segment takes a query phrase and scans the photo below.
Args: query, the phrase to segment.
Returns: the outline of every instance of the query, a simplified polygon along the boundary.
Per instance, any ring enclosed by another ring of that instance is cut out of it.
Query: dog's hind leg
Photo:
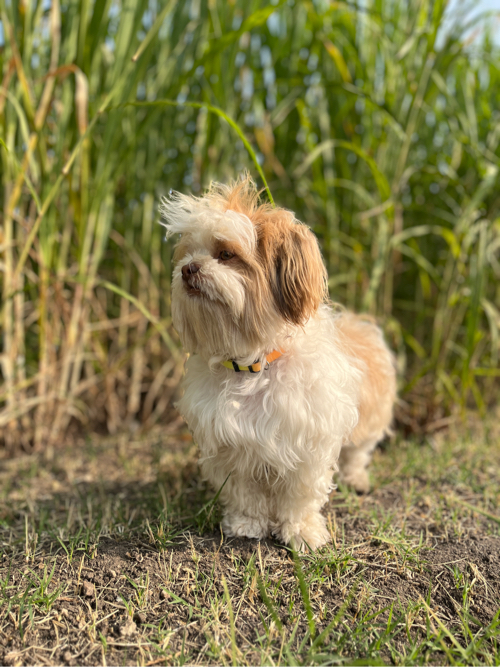
[[[357,445],[350,443],[342,448],[339,459],[339,470],[338,477],[341,482],[347,484],[359,493],[367,493],[370,489],[370,485],[369,476],[367,468],[371,460],[374,449],[381,438],[374,438],[365,442],[361,445]]]

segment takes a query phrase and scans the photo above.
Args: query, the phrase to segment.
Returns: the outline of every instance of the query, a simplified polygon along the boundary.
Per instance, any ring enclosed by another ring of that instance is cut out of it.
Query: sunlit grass
[[[219,664],[417,664],[496,665],[500,632],[498,609],[497,542],[500,535],[498,477],[500,452],[480,429],[471,434],[419,443],[397,440],[376,453],[372,475],[374,491],[363,498],[344,488],[333,493],[326,510],[333,541],[317,552],[297,555],[271,540],[225,539],[215,522],[201,526],[197,509],[209,499],[194,467],[195,452],[190,441],[164,436],[159,428],[154,435],[125,442],[122,435],[59,449],[54,459],[39,453],[7,460],[0,472],[0,622],[7,642],[0,650],[6,661],[37,665],[44,655],[51,665],[89,659],[98,651],[96,663]],[[128,467],[123,467],[123,446],[128,450]],[[55,625],[57,633],[43,634]],[[16,480],[10,488],[4,481]]]

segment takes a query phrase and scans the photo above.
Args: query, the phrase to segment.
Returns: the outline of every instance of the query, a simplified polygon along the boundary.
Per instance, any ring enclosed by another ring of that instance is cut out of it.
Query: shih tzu
[[[161,209],[168,235],[181,235],[175,249],[172,285],[172,321],[189,356],[178,408],[188,424],[199,447],[201,472],[220,494],[223,510],[222,528],[226,535],[261,539],[270,533],[297,549],[320,547],[331,538],[321,511],[332,488],[332,473],[338,471],[341,479],[362,493],[369,488],[367,466],[374,448],[389,430],[396,391],[394,361],[378,327],[368,318],[334,310],[328,300],[326,271],[315,235],[291,211],[260,203],[256,187],[248,176],[227,186],[216,184],[201,198],[174,193],[163,199]]]

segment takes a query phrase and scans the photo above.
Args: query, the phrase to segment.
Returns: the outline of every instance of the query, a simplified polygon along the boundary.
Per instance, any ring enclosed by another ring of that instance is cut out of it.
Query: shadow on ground
[[[218,527],[219,511],[197,474],[196,449],[187,433],[177,430],[141,438],[88,439],[45,455],[1,461],[1,591],[0,664],[38,664],[205,664],[283,662],[340,663],[366,659],[375,662],[463,664],[492,656],[499,636],[500,558],[497,450],[468,445],[394,443],[376,455],[372,493],[362,498],[342,488],[333,493],[326,510],[332,535],[332,545],[296,560],[290,551],[272,540],[225,540]]]

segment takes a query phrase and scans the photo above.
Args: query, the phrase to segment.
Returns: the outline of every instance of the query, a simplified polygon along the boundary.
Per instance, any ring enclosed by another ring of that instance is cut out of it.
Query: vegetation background
[[[2,177],[0,231],[1,344],[0,365],[0,434],[9,451],[31,450],[59,440],[72,422],[113,433],[124,428],[148,428],[166,416],[182,370],[182,356],[170,322],[169,286],[171,249],[158,222],[158,201],[171,188],[200,194],[212,179],[226,181],[249,168],[262,186],[258,164],[276,202],[295,211],[319,236],[330,277],[332,299],[378,315],[398,356],[402,381],[400,420],[413,430],[442,426],[453,407],[476,407],[483,413],[498,391],[500,310],[500,108],[500,53],[487,32],[479,39],[457,6],[444,29],[445,0],[369,0],[363,3],[289,0],[220,2],[216,0],[71,0],[1,1],[0,161]]]
[[[0,0],[0,646],[0,665],[205,664],[418,664],[499,665],[500,636],[500,443],[498,410],[500,335],[500,53],[498,16],[473,18],[458,2],[447,8],[445,0],[313,0]],[[331,299],[377,316],[397,354],[401,379],[397,437],[373,458],[371,494],[361,497],[340,486],[324,508],[333,541],[316,553],[298,556],[272,540],[225,540],[219,529],[217,504],[198,477],[196,447],[170,410],[184,361],[170,318],[171,243],[165,243],[157,209],[160,198],[172,189],[201,194],[211,180],[230,180],[247,168],[279,205],[293,209],[318,235],[329,270]],[[488,417],[431,434],[471,408]]]

